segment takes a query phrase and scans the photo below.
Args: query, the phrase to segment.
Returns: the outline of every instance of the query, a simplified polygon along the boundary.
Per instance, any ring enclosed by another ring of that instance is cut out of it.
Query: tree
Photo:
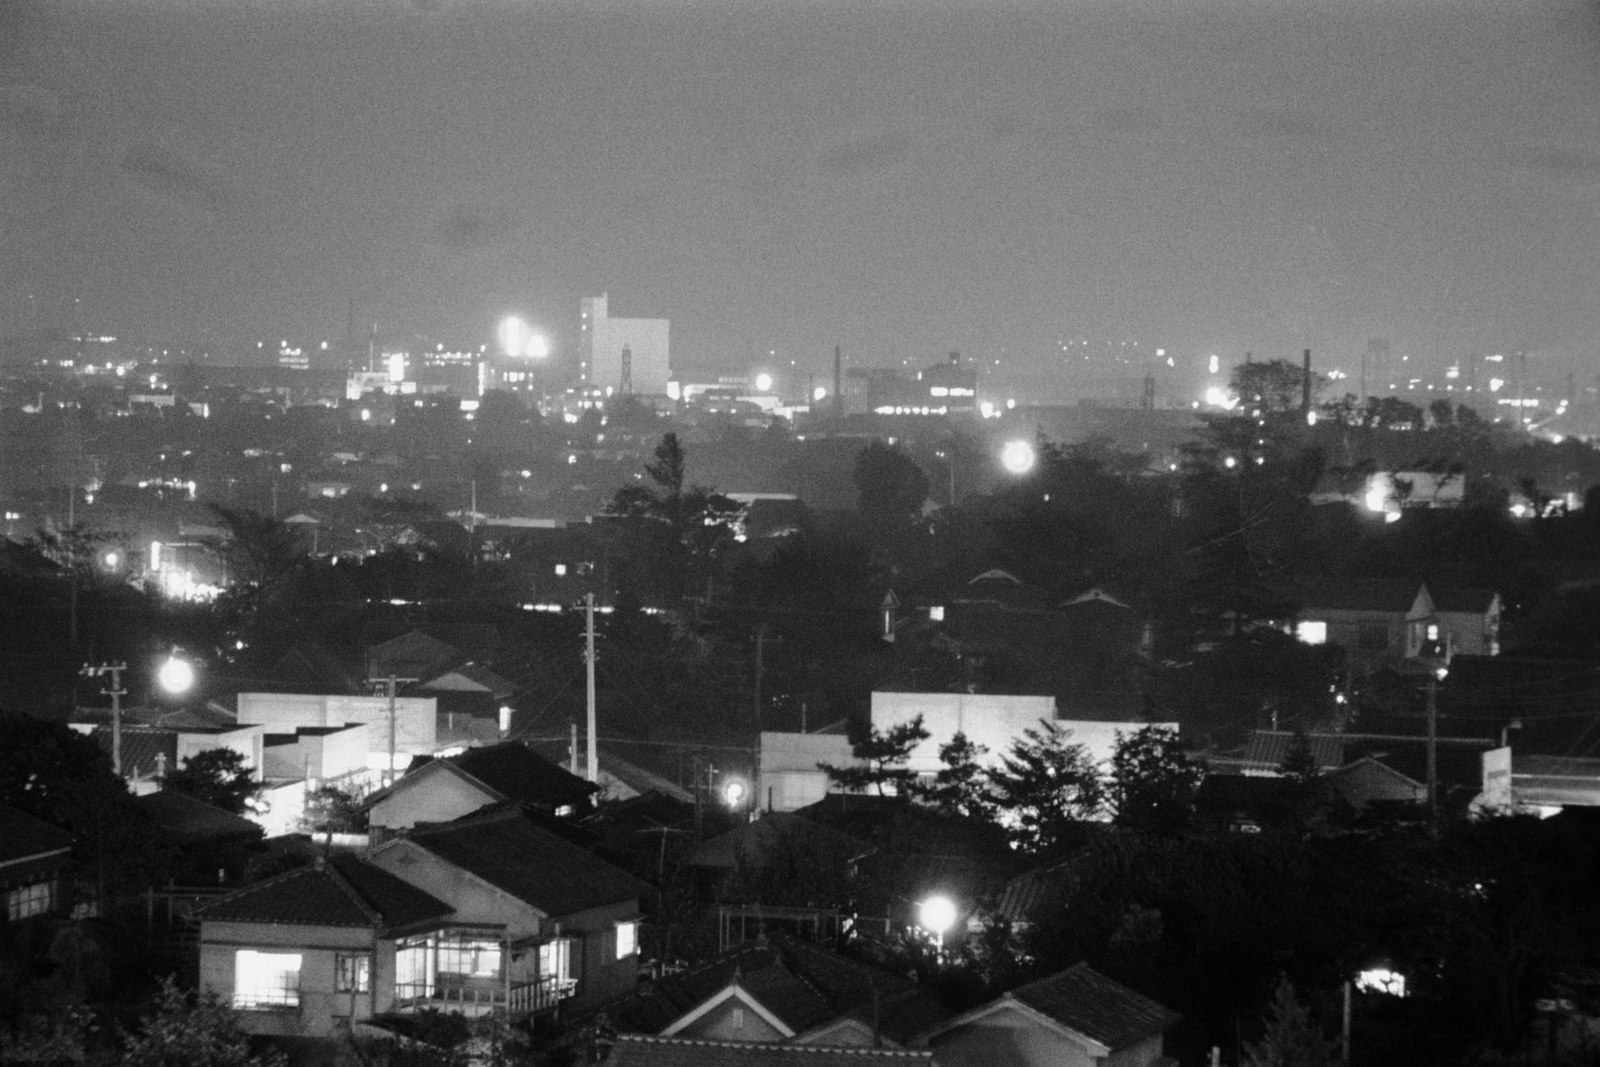
[[[350,793],[330,785],[324,785],[313,792],[306,800],[302,823],[307,831],[318,833],[365,833],[368,826],[368,819],[359,799]]]
[[[1078,841],[1078,822],[1096,817],[1103,807],[1104,791],[1097,768],[1084,746],[1069,743],[1070,732],[1042,719],[1040,729],[1026,728],[1023,737],[1014,741],[1009,752],[1001,757],[1001,767],[990,775],[996,807],[1012,819],[1007,828],[1017,846],[1037,856],[1057,852]]]
[[[1245,408],[1265,414],[1280,414],[1298,411],[1302,403],[1306,374],[1304,368],[1286,360],[1270,360],[1261,362],[1248,362],[1235,367],[1231,377],[1230,386]],[[1313,394],[1317,382],[1313,379]]]
[[[1333,1045],[1312,1017],[1309,1009],[1298,1000],[1293,987],[1286,977],[1280,977],[1261,1039],[1257,1042],[1246,1045],[1243,1051],[1243,1064],[1247,1067],[1332,1067],[1337,1061]]]
[[[869,520],[893,526],[908,524],[918,517],[929,492],[929,481],[925,472],[902,451],[875,439],[858,453],[853,467],[852,476],[858,492],[858,508]]]
[[[184,759],[182,768],[169,773],[163,781],[166,787],[234,814],[242,814],[260,787],[241,754],[232,749],[218,748],[203,751]]]
[[[0,804],[10,805],[67,831],[75,837],[74,853],[82,880],[93,885],[92,894],[105,910],[120,891],[134,891],[145,883],[155,858],[151,846],[151,828],[123,782],[113,772],[108,755],[93,738],[84,736],[63,725],[0,712]]]
[[[606,510],[608,514],[660,523],[665,533],[656,564],[665,568],[673,581],[672,593],[679,597],[697,592],[710,577],[713,562],[733,537],[732,523],[741,511],[740,504],[710,488],[686,482],[686,453],[675,433],[665,433],[654,452],[655,460],[644,468],[653,485],[626,486],[616,491]]]
[[[128,1035],[120,1063],[125,1067],[281,1067],[288,1061],[276,1050],[255,1056],[250,1051],[248,1035],[240,1024],[237,1014],[213,993],[203,993],[192,998],[183,993],[171,977],[163,980],[157,995],[155,1012],[145,1017],[138,1033]]]
[[[867,722],[864,729],[853,721],[849,732],[853,755],[867,766],[839,767],[824,763],[817,764],[833,783],[851,791],[875,790],[878,795],[885,795],[891,786],[898,795],[908,795],[917,775],[905,766],[911,750],[929,736],[921,715],[909,721],[898,724],[883,732]]]
[[[1166,834],[1179,832],[1192,824],[1195,794],[1202,776],[1202,768],[1188,758],[1185,747],[1174,730],[1152,726],[1127,734],[1117,733],[1117,744],[1112,760],[1110,802],[1114,812],[1113,821],[1119,825],[1146,832]]]
[[[923,798],[944,813],[971,817],[992,818],[994,810],[987,773],[980,760],[989,752],[986,747],[971,741],[964,732],[957,732],[948,743],[939,746],[939,754],[942,765],[931,783],[917,790]]]

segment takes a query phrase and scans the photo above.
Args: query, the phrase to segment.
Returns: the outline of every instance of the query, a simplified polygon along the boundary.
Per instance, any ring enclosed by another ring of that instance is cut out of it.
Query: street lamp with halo
[[[942,952],[944,934],[955,925],[958,915],[955,903],[946,896],[935,894],[924,899],[919,905],[918,916],[919,925],[934,935],[936,947]]]
[[[180,695],[186,692],[193,686],[195,679],[194,666],[174,653],[163,662],[157,673],[157,679],[163,690],[172,695]]]

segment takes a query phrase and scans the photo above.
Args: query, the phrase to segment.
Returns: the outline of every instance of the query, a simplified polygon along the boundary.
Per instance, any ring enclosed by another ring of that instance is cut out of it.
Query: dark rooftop
[[[1102,1044],[1115,1051],[1162,1032],[1181,1020],[1178,1014],[1155,1001],[1096,972],[1085,963],[1080,963],[1067,970],[1024,986],[1005,995]]]
[[[538,828],[515,812],[499,812],[483,816],[475,815],[443,826],[413,830],[408,839],[422,848],[492,884],[549,915],[558,916],[640,897],[652,891],[647,884],[556,835]]]
[[[412,926],[449,915],[452,907],[392,875],[351,855],[336,855],[246,887],[197,909],[196,917],[203,920],[346,927],[367,927],[386,931]]]

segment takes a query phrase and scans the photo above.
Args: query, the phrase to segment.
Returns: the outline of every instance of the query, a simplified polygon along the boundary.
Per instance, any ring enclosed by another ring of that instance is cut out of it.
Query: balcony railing
[[[300,1001],[298,988],[241,992],[235,992],[232,996],[232,1005],[235,1009],[250,1011],[280,1011],[298,1008]]]
[[[509,989],[502,983],[490,980],[479,983],[447,984],[417,982],[396,984],[394,1006],[396,1011],[416,1011],[427,1008],[461,1012],[466,1015],[481,1015],[507,1011],[512,1015],[530,1014],[551,1009],[576,992],[577,980],[542,979],[536,982],[513,983]]]

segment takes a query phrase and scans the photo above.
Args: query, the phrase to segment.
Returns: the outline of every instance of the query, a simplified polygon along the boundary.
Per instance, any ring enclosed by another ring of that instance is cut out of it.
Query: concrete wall
[[[290,733],[301,727],[343,726],[352,722],[368,725],[368,766],[386,766],[389,736],[389,703],[387,697],[258,693],[240,693],[238,697],[238,722],[263,724],[272,732]],[[411,756],[433,753],[437,746],[437,702],[436,698],[402,697],[395,701],[395,739],[398,767],[407,766]]]
[[[930,736],[912,750],[909,767],[919,773],[934,773],[942,766],[937,751],[959,732],[965,733],[969,740],[989,748],[989,761],[995,761],[1026,728],[1038,728],[1040,720],[1054,721],[1056,717],[1054,698],[1050,696],[1010,696],[985,694],[874,692],[871,696],[871,721],[875,729],[885,732],[920,715]]]
[[[176,731],[176,759],[180,768],[186,759],[208,750],[225,749],[237,752],[253,770],[255,779],[260,780],[264,764],[264,728],[257,726],[243,726],[238,729],[215,732]]]
[[[826,795],[828,783],[825,773],[817,769],[820,761],[841,767],[854,763],[848,739],[842,735],[762,732],[760,736],[760,767],[758,776],[756,802],[761,809],[783,812],[792,811],[820,800]]]
[[[364,771],[368,768],[370,746],[369,737],[371,728],[364,724],[357,724],[329,733],[307,733],[304,728],[297,730],[294,742],[267,746],[265,750],[265,773],[267,778],[298,778],[307,776],[323,781]]]

